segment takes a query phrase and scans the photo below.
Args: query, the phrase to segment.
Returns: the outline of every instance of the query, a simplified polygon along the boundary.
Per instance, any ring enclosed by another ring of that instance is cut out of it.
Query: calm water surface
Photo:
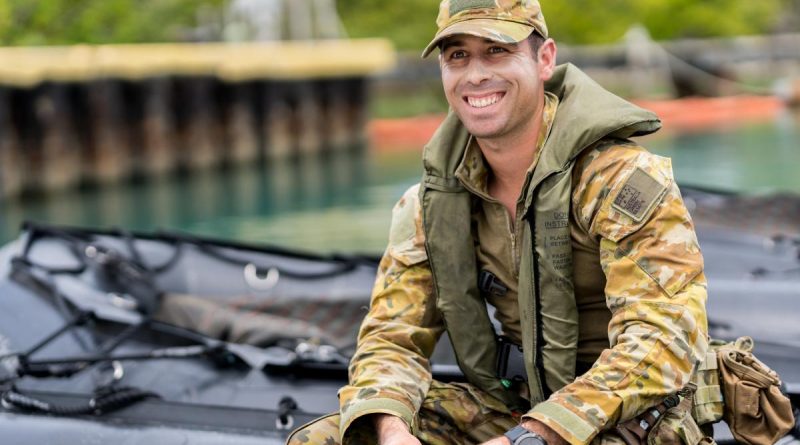
[[[45,197],[0,203],[0,241],[5,242],[16,237],[21,221],[30,220],[59,224],[105,228],[118,227],[135,230],[176,230],[211,236],[325,252],[337,251],[377,253],[384,250],[393,203],[421,176],[420,152],[412,150],[398,153],[379,153],[357,148],[351,152],[311,159],[294,160],[267,165],[257,165],[133,185],[123,185],[83,191],[58,193]],[[787,113],[773,122],[683,134],[660,134],[644,139],[643,144],[658,154],[672,158],[674,170],[679,183],[750,193],[800,192],[800,115]]]

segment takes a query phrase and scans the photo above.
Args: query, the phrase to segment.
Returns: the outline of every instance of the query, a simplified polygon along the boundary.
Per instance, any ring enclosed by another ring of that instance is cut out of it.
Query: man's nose
[[[470,61],[468,68],[466,79],[469,83],[474,85],[478,85],[484,81],[490,79],[492,75],[491,71],[488,68],[480,58],[475,58]]]

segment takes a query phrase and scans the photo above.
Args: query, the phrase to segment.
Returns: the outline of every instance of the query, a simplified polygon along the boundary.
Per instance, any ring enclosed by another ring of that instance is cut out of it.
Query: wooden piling
[[[292,115],[293,111],[291,94],[288,83],[282,82],[267,81],[263,90],[262,101],[264,111],[263,116],[263,123],[264,155],[266,159],[283,159],[289,157],[293,151],[292,128]]]
[[[177,161],[176,145],[174,137],[174,120],[171,108],[173,93],[173,85],[171,79],[165,76],[147,79],[143,83],[143,91],[144,113],[141,130],[142,134],[141,163],[147,175],[162,176],[173,171],[176,167]]]
[[[216,123],[214,100],[214,79],[205,76],[199,77],[177,77],[175,84],[175,94],[173,98],[172,109],[176,119],[176,126],[178,161],[180,167],[188,171],[199,169],[207,169],[215,165],[220,157],[219,152],[221,142]]]
[[[324,142],[321,137],[322,119],[321,111],[322,110],[318,92],[314,83],[310,81],[303,81],[294,83],[296,97],[292,117],[294,121],[292,127],[292,133],[297,139],[298,154],[303,155],[312,155],[318,153],[322,149]]]
[[[261,85],[256,82],[244,82],[246,83],[228,84],[227,89],[230,96],[226,112],[227,146],[227,160],[234,164],[239,164],[251,162],[259,158],[260,146],[258,128],[261,116],[261,106],[259,99],[261,92]]]
[[[10,101],[10,92],[8,88],[0,87],[0,199],[6,198],[17,195],[22,189],[22,179],[19,158],[20,160],[20,148],[18,144],[18,138],[16,129],[12,120]]]
[[[79,184],[81,180],[82,153],[72,118],[73,112],[67,91],[67,87],[63,84],[47,83],[38,90],[34,100],[37,118],[41,125],[42,136],[41,143],[41,157],[39,167],[39,175],[32,179],[38,183],[36,187],[47,190],[57,190],[75,186]]]
[[[349,127],[350,123],[347,85],[347,81],[343,79],[332,79],[318,82],[320,92],[319,97],[321,104],[321,130],[322,138],[329,145],[334,148],[345,147],[353,142],[350,140],[351,132]]]
[[[91,121],[92,145],[89,150],[86,164],[87,170],[85,177],[91,182],[105,183],[117,181],[130,175],[130,153],[128,128],[123,107],[125,106],[121,89],[121,81],[114,79],[101,79],[91,82],[88,88],[88,99]]]
[[[366,126],[369,114],[367,96],[367,84],[365,79],[352,77],[346,80],[344,84],[344,90],[347,91],[347,102],[348,106],[344,108],[347,115],[348,140],[353,144],[358,145],[365,143],[367,139],[366,130]]]
[[[390,67],[394,61],[392,47],[382,40],[344,41],[325,40],[312,42],[279,42],[235,45],[199,44],[116,45],[38,48],[0,48],[0,139],[0,197],[18,194],[23,191],[61,189],[84,183],[122,182],[133,177],[158,177],[181,168],[187,171],[206,170],[228,163],[242,164],[258,160],[293,159],[361,142],[366,115],[363,76]]]

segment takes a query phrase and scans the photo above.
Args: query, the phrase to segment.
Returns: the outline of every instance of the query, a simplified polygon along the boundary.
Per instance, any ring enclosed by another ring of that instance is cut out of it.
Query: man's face
[[[554,60],[541,59],[544,51],[554,59],[555,46],[550,39],[541,49],[538,55],[534,55],[527,40],[514,44],[500,43],[478,37],[458,34],[443,41],[440,62],[444,90],[449,104],[472,135],[482,139],[496,139],[523,134],[532,125],[542,102],[543,81],[551,78]]]

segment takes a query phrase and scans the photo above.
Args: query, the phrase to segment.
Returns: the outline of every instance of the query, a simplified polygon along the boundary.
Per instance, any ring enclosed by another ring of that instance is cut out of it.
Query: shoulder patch
[[[666,186],[662,184],[638,166],[631,174],[617,195],[612,205],[614,209],[630,217],[636,222],[641,222],[651,209],[659,200],[667,190]]]

